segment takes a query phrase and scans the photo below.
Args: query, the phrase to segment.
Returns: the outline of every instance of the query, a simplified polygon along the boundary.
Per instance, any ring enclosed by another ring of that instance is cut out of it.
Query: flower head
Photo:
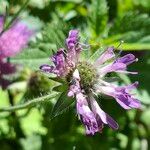
[[[27,44],[29,40],[33,33],[33,31],[29,29],[26,25],[21,22],[22,21],[16,20],[9,29],[0,35],[0,84],[4,90],[10,83],[10,80],[9,82],[6,78],[5,80],[5,75],[8,75],[14,73],[16,70],[15,64],[14,66],[13,64],[6,62],[6,58],[14,56],[22,50]],[[0,19],[0,33],[2,32],[4,23],[4,17],[1,16]]]
[[[58,50],[58,51],[52,58],[53,63],[54,61],[54,66],[46,65],[42,65],[40,68],[42,71],[55,74],[59,77],[65,78],[69,85],[68,94],[69,97],[76,97],[76,105],[77,113],[80,119],[85,126],[86,134],[90,134],[92,135],[98,132],[102,132],[104,125],[107,125],[114,130],[118,129],[118,124],[114,121],[112,117],[102,110],[95,98],[95,95],[101,94],[105,94],[114,98],[120,106],[121,106],[125,109],[138,108],[141,106],[140,101],[134,98],[130,93],[131,90],[137,87],[138,81],[130,85],[124,86],[119,86],[106,80],[105,81],[105,77],[108,73],[113,72],[126,73],[135,74],[138,72],[131,72],[127,71],[127,66],[132,63],[138,61],[133,54],[128,54],[122,57],[118,58],[114,52],[114,48],[112,47],[107,48],[105,52],[94,62],[90,62],[86,60],[81,61],[79,56],[81,51],[83,50],[82,46],[79,42],[79,30],[71,30],[67,39],[66,40],[66,45],[67,49],[62,48]]]
[[[33,31],[28,28],[25,24],[18,20],[14,22],[11,27],[0,36],[0,59],[8,57],[14,56],[24,48],[28,42],[30,38],[33,33]],[[3,30],[4,18],[2,17],[0,17],[0,33]]]

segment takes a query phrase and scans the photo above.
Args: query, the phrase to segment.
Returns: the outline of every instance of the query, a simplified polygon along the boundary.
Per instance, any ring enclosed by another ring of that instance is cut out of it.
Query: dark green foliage
[[[106,0],[96,0],[92,1],[92,4],[90,4],[89,13],[89,23],[91,27],[93,36],[98,36],[102,34],[100,33],[103,33],[107,23],[108,17],[107,12],[108,14],[108,9]]]
[[[54,106],[51,113],[50,118],[51,119],[52,119],[57,116],[61,114],[68,109],[69,109],[70,105],[75,101],[73,98],[69,98],[67,95],[67,92],[66,91],[62,93],[57,100],[57,101]]]
[[[115,20],[114,24],[110,30],[110,35],[114,35],[119,33],[120,35],[122,32],[122,40],[123,38],[125,42],[129,42],[133,43],[138,42],[143,38],[148,35],[149,35],[150,27],[150,19],[148,14],[142,14],[130,12],[127,13],[120,17]]]

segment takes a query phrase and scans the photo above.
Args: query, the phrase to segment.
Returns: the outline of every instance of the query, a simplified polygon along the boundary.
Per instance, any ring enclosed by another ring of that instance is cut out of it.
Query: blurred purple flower
[[[138,81],[130,85],[124,86],[117,86],[116,84],[108,82],[105,78],[106,74],[112,72],[136,74],[138,72],[131,72],[127,71],[127,66],[132,63],[138,61],[133,54],[128,54],[120,58],[116,58],[113,47],[109,47],[98,59],[93,62],[90,62],[86,60],[79,61],[79,55],[82,49],[83,49],[82,44],[79,43],[79,30],[71,30],[67,39],[66,40],[66,45],[67,49],[66,50],[62,48],[58,50],[58,51],[52,58],[54,66],[47,65],[43,65],[39,68],[44,72],[53,73],[60,77],[66,78],[70,85],[68,93],[68,97],[76,97],[76,104],[77,112],[81,121],[85,124],[86,134],[90,134],[92,135],[97,132],[101,132],[105,124],[106,124],[114,130],[118,129],[118,124],[106,113],[101,109],[94,97],[94,95],[101,94],[105,94],[114,98],[118,103],[121,106],[125,109],[140,108],[141,104],[139,100],[135,99],[130,93],[131,90],[137,87]]]
[[[28,42],[30,38],[33,33],[33,31],[29,29],[26,25],[17,20],[17,21],[14,22],[11,27],[0,36],[0,59],[9,57],[14,56],[18,53],[25,47]],[[4,30],[3,29],[4,18],[2,17],[0,17],[0,31]]]
[[[4,76],[10,74],[14,73],[16,69],[15,70],[15,66],[10,63],[5,62],[5,60],[9,57],[15,56],[18,53],[26,46],[30,38],[33,34],[33,31],[29,29],[26,25],[22,23],[18,20],[16,21],[15,21],[9,29],[0,35],[0,86],[1,84],[2,88],[6,88],[10,83],[7,79],[4,79]],[[4,23],[4,17],[1,16],[0,19],[0,33],[2,32]]]

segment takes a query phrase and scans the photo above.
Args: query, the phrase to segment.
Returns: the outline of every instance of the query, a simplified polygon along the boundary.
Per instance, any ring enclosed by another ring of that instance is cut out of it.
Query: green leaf
[[[10,59],[10,61],[17,64],[21,64],[30,68],[34,70],[38,70],[41,65],[44,64],[48,64],[50,63],[49,56],[48,57],[47,53],[43,52],[43,51],[36,48],[37,49],[33,48],[35,49],[24,49],[20,54],[15,57]]]
[[[95,35],[98,35],[103,32],[106,26],[108,18],[107,14],[108,12],[107,4],[106,0],[96,0],[92,1],[91,7],[89,9],[89,22],[88,22],[91,28]]]
[[[56,86],[51,90],[58,92],[63,92],[68,89],[68,85],[67,84],[63,84],[63,85]]]
[[[41,135],[32,134],[31,136],[27,136],[27,138],[23,138],[20,140],[20,144],[22,145],[23,150],[34,150],[32,149],[36,150],[40,150],[42,146],[42,140],[40,136]]]
[[[143,104],[150,105],[150,95],[146,89],[142,89],[142,90],[139,91],[141,92],[137,92],[137,96],[141,101]]]
[[[59,19],[58,21],[57,25],[55,22],[50,24],[47,24],[43,31],[42,35],[43,37],[42,42],[44,43],[48,43],[55,44],[56,49],[54,49],[55,51],[59,48],[63,47],[64,49],[65,45],[65,42],[66,34],[68,34],[68,25],[66,25],[63,21]],[[54,15],[55,19],[58,19],[58,18],[59,17],[55,16]]]
[[[49,79],[50,79],[57,82],[65,84],[63,83],[66,83],[65,79],[57,77],[49,77]]]
[[[140,120],[145,123],[148,127],[150,130],[150,125],[149,127],[150,123],[150,119],[147,118],[150,118],[150,109],[148,109],[144,111],[141,116]]]
[[[150,19],[148,14],[140,14],[136,12],[130,12],[132,11],[126,13],[125,12],[123,16],[120,16],[116,18],[114,23],[112,27],[110,28],[109,35],[114,35],[118,33],[125,33],[131,31],[136,31],[140,32],[143,31],[147,34],[149,34],[150,33],[148,29],[150,28]]]
[[[105,44],[112,44],[118,45],[119,40],[122,40],[126,43],[124,44],[123,45],[123,50],[149,50],[150,48],[150,43],[149,45],[150,40],[150,36],[149,38],[150,32],[150,19],[148,14],[140,14],[136,12],[127,12],[120,16],[115,19],[114,23],[110,29],[108,34],[109,38],[105,40],[104,41]]]
[[[53,55],[53,51],[55,52],[58,48],[65,47],[64,45],[65,41],[65,31],[67,30],[64,26],[63,22],[60,21],[60,25],[56,25],[55,23],[47,24],[43,30],[42,34],[40,38],[36,38],[36,41],[30,43],[29,48],[24,49],[20,54],[13,58],[11,58],[11,62],[17,63],[18,64],[22,64],[29,67],[34,70],[38,70],[40,65],[44,64],[48,64],[52,62],[49,59],[49,57]],[[63,31],[62,29],[63,27]]]
[[[150,35],[149,35],[147,36],[146,36],[140,39],[139,42],[142,43],[146,43],[146,44],[150,43]]]
[[[50,119],[51,118],[52,119],[57,116],[61,114],[69,108],[74,101],[74,99],[67,96],[67,92],[63,92],[58,99],[52,110],[51,115]]]
[[[143,50],[150,50],[150,44],[148,43],[123,43],[122,45],[122,49],[126,51],[129,50],[129,51],[134,50],[132,51],[136,51],[140,50],[138,51]],[[115,42],[117,43],[112,43],[113,46],[116,47],[119,45],[119,42]]]

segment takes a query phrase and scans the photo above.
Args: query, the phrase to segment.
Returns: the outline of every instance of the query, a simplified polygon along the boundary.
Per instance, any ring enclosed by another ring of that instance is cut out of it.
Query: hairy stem
[[[11,112],[23,109],[29,108],[35,106],[37,104],[42,103],[48,100],[57,96],[59,94],[54,93],[52,94],[51,94],[37,98],[34,99],[23,104],[21,104],[9,107],[0,108],[0,112]]]

